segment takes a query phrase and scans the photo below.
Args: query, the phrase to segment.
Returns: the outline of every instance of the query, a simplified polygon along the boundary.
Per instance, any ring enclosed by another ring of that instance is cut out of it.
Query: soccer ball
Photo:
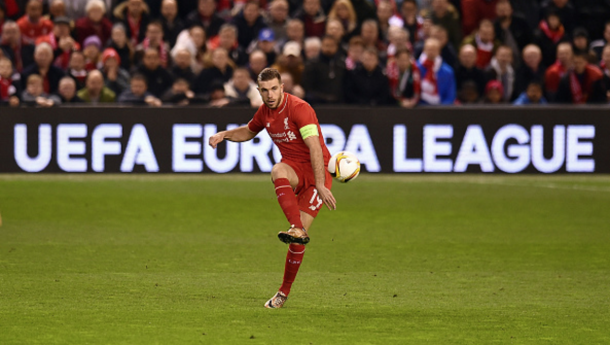
[[[352,153],[346,151],[342,151],[333,155],[330,160],[328,164],[328,170],[331,175],[336,179],[341,182],[346,183],[354,179],[359,175],[360,169],[360,163],[357,157]]]

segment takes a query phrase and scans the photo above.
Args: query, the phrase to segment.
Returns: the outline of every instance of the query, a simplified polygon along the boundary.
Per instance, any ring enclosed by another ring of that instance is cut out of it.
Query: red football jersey
[[[38,23],[35,24],[30,21],[28,16],[24,14],[17,22],[21,32],[22,36],[22,40],[26,43],[31,44],[35,44],[38,37],[50,34],[53,30],[53,22],[47,19],[41,18],[39,19]]]
[[[260,107],[248,125],[249,130],[256,133],[266,129],[272,140],[278,147],[284,159],[299,163],[311,162],[310,152],[301,135],[300,129],[308,125],[316,125],[323,154],[324,164],[326,167],[330,158],[330,154],[326,146],[316,114],[310,105],[306,102],[290,94],[284,93],[284,99],[282,105],[275,109],[271,109],[263,103]]]

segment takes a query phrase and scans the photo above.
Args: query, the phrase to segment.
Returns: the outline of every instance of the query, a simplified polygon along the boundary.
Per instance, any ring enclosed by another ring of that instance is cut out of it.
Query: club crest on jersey
[[[270,123],[268,122],[266,125],[266,127],[270,127]]]
[[[287,130],[289,129],[288,121],[288,117],[287,116],[284,120],[284,125],[285,125],[284,129]]]

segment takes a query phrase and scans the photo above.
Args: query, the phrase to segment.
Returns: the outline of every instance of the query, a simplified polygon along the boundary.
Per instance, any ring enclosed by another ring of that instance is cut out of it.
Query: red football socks
[[[287,296],[289,295],[292,284],[294,281],[302,261],[304,254],[305,250],[305,246],[303,245],[293,243],[289,245],[286,259],[284,276],[282,285],[279,290]]]
[[[297,199],[291,186],[288,179],[284,178],[279,178],[274,181],[275,191],[277,195],[278,201],[287,219],[292,226],[299,228],[303,228],[301,220],[300,212]]]

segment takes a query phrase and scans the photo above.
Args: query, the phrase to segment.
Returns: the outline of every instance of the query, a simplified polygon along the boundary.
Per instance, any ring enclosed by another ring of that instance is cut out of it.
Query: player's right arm
[[[219,132],[209,138],[209,144],[212,148],[216,148],[218,144],[225,140],[236,142],[241,142],[250,140],[254,138],[257,134],[249,129],[247,125],[230,130]]]

